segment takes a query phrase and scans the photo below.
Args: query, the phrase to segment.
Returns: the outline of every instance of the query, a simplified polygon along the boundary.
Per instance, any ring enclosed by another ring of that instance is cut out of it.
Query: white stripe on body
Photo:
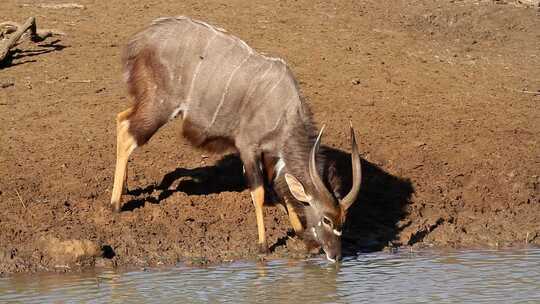
[[[216,37],[218,32],[214,32],[214,35],[210,38],[208,40],[202,52],[203,59],[199,60],[195,68],[193,77],[192,78],[188,91],[186,99],[188,103],[191,101],[191,95],[193,90],[194,84],[199,73],[201,65],[202,65],[203,61],[207,54],[207,51],[211,43]]]
[[[252,88],[253,85],[257,86],[258,84],[259,83],[254,84],[252,81],[247,89],[248,93],[248,94],[244,99],[247,101],[249,101],[251,97],[254,93],[257,90]],[[264,79],[264,78],[272,68],[273,66],[270,64],[269,66],[261,76],[260,79]],[[242,105],[240,110],[238,111],[241,112],[242,112],[243,105]]]
[[[273,85],[273,87],[266,92],[265,92],[263,96],[260,100],[261,101],[263,101],[278,85],[283,79],[286,73],[286,65],[283,65],[283,72],[280,77],[278,81]]]
[[[174,109],[174,110],[171,114],[169,118],[169,120],[173,120],[174,119],[181,113],[182,113],[182,117],[185,117],[185,113],[187,109],[187,105],[185,103],[181,103],[178,107]]]
[[[229,33],[227,30],[217,26],[211,25],[208,23],[203,21],[192,19],[186,16],[177,16],[176,19],[181,20],[188,20],[195,24],[202,25],[214,31],[218,32],[222,35],[227,37],[239,43],[246,50],[251,53],[256,53],[245,41]],[[263,57],[263,58],[268,59],[274,61],[278,61],[286,64],[282,58],[265,56],[265,54],[257,53]],[[158,20],[164,18],[159,18]]]
[[[188,96],[186,97],[185,101],[187,104],[183,112],[184,117],[186,117],[189,109],[193,100],[192,100],[191,96],[194,84],[193,80],[192,78],[192,82],[190,88],[188,92]],[[228,40],[232,42],[228,47],[228,49],[224,50],[222,50],[221,54],[226,54],[233,49],[236,45],[232,39]],[[201,60],[201,61],[197,67],[197,74],[200,67],[200,64],[202,64],[203,60]],[[214,33],[218,34],[218,32],[214,30]],[[220,34],[221,37],[224,34]],[[214,36],[214,38],[216,37],[218,36]],[[195,79],[195,74],[194,77]]]
[[[181,45],[176,45],[176,50],[173,57],[174,62],[173,66],[171,70],[172,75],[170,79],[173,84],[181,84],[183,76],[181,72],[178,72],[179,68],[183,65],[186,57],[185,50]],[[178,92],[182,89],[182,85],[173,85],[174,96],[179,96]],[[176,43],[178,35],[171,35],[166,42],[167,43],[172,40],[172,43]],[[187,32],[188,28],[186,27],[182,27],[182,35]],[[186,100],[179,100],[180,108]],[[182,52],[182,56],[178,59],[180,52]],[[187,111],[187,106],[185,106],[184,112]]]
[[[172,34],[174,28],[170,27],[164,35],[162,36],[167,37],[165,41],[163,46],[159,49],[158,56],[158,58],[160,61],[162,57],[163,59],[163,50],[167,48],[171,40],[176,40],[176,35],[171,35],[171,32]],[[165,64],[161,65],[167,70],[169,77],[170,81],[174,79],[174,71],[169,65]]]
[[[222,52],[224,54],[237,45],[246,50],[249,54],[233,71],[229,77],[220,101],[213,116],[210,124],[207,128],[207,130],[214,124],[222,107],[231,82],[235,74],[248,59],[254,54],[256,54],[270,61],[279,62],[283,64],[283,71],[279,80],[263,96],[262,100],[276,88],[283,79],[286,73],[286,64],[284,60],[280,58],[268,57],[256,52],[244,41],[235,36],[228,33],[225,29],[211,25],[205,22],[193,19],[183,16],[177,16],[175,20],[186,20],[191,24],[197,26],[203,26],[211,30],[215,34],[209,40],[206,45],[203,52],[204,58],[211,44],[216,38],[216,36],[223,37],[231,41],[231,48]],[[190,107],[194,85],[199,73],[201,67],[202,61],[197,64],[193,73],[193,77],[189,86],[185,99],[179,101],[180,105],[175,109],[169,119],[175,118],[181,111],[185,118]],[[175,62],[173,68],[167,67],[170,76],[174,83],[182,83],[182,73],[177,73],[176,78],[172,75],[179,67],[183,66],[188,57],[187,51],[196,37],[192,35],[186,44],[181,58],[178,58],[178,54],[182,51],[182,47],[178,47],[174,58]],[[251,87],[259,85],[252,82],[246,90],[248,94],[243,100],[249,100],[256,90]],[[157,18],[151,24],[158,26],[162,22],[172,18]],[[172,35],[166,40],[166,45],[175,41],[179,35]],[[271,63],[266,70],[259,79],[263,79],[273,67]],[[279,117],[273,129],[277,128],[282,117]],[[190,27],[183,27],[183,34],[190,30]],[[150,36],[155,37],[156,31]],[[183,86],[173,86],[179,89]]]
[[[279,158],[274,167],[275,173],[276,171],[275,178],[276,179],[281,175],[282,171],[285,167],[285,162],[282,157],[279,157]]]
[[[230,85],[233,78],[236,73],[247,60],[251,57],[252,53],[251,51],[242,61],[232,72],[228,80],[223,92],[220,102],[217,107],[216,110],[213,115],[212,120],[206,130],[209,130],[213,125],[225,100],[225,97],[228,92],[229,88]]]

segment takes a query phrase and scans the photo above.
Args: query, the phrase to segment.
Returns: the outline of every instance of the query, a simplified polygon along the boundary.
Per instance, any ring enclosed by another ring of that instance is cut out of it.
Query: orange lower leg
[[[120,210],[120,202],[123,191],[123,187],[126,182],[127,176],[127,164],[130,155],[137,146],[135,139],[129,132],[129,121],[127,118],[132,110],[131,108],[123,112],[122,112],[117,115],[117,157],[114,180],[113,189],[111,199],[111,206],[115,212]]]
[[[268,246],[267,241],[265,236],[265,232],[263,212],[264,196],[264,190],[263,186],[258,186],[257,188],[251,191],[251,195],[253,203],[255,208],[257,223],[258,230],[259,246],[259,251],[262,253],[268,253]]]

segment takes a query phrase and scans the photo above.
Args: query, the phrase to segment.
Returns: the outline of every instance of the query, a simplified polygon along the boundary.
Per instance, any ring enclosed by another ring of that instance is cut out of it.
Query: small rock
[[[4,82],[0,83],[0,87],[3,88],[7,88],[15,85],[15,83],[10,81],[6,82]]]
[[[100,256],[101,251],[96,244],[88,240],[82,240],[72,239],[63,241],[54,237],[42,237],[40,241],[42,247],[49,257],[53,259],[58,267],[65,267],[66,265],[70,265],[87,258],[92,258]]]
[[[359,106],[373,106],[375,105],[374,101],[367,101],[369,102],[358,103]]]

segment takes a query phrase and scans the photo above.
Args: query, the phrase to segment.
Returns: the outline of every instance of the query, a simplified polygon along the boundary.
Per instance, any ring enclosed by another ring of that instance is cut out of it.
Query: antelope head
[[[342,227],[345,220],[348,208],[354,203],[360,190],[361,178],[361,164],[353,128],[351,127],[352,159],[352,172],[353,178],[352,187],[349,193],[341,200],[336,199],[326,187],[318,172],[316,161],[316,156],[318,152],[322,134],[324,130],[323,126],[310,152],[309,167],[309,175],[311,183],[309,188],[292,175],[288,173],[285,174],[285,179],[291,193],[296,199],[307,205],[304,211],[306,220],[306,224],[303,237],[306,242],[314,242],[321,246],[325,253],[328,260],[335,262],[341,259],[341,243]]]

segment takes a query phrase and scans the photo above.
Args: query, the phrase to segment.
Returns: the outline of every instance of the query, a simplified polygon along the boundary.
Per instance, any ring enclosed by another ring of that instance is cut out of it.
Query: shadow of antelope
[[[359,252],[366,252],[379,251],[396,239],[399,230],[395,225],[406,216],[406,208],[414,191],[412,184],[409,179],[393,176],[369,161],[362,159],[362,181],[360,193],[355,203],[350,207],[343,231],[342,242],[342,249],[344,256],[354,255]],[[122,206],[122,211],[129,211],[142,207],[147,203],[158,204],[176,192],[183,192],[189,195],[205,195],[227,191],[241,192],[248,189],[243,173],[242,160],[235,154],[229,154],[220,159],[215,165],[190,169],[178,168],[166,174],[159,184],[150,185],[144,188],[136,188],[127,192],[134,197]],[[338,190],[343,196],[348,192],[352,184],[351,159],[350,153],[328,147],[322,147],[321,152],[329,159],[333,161],[341,179],[342,187]],[[271,250],[284,243],[274,244]],[[156,191],[160,194],[156,197],[152,195]],[[288,236],[293,236],[294,232],[289,231]]]
[[[47,43],[43,43],[36,45],[40,48],[29,50],[24,50],[17,48],[14,49],[9,52],[4,60],[0,61],[0,69],[6,69],[6,68],[33,62],[36,62],[36,60],[30,58],[53,52],[61,51],[67,47],[69,47],[60,43],[59,44],[60,40],[55,40]]]

